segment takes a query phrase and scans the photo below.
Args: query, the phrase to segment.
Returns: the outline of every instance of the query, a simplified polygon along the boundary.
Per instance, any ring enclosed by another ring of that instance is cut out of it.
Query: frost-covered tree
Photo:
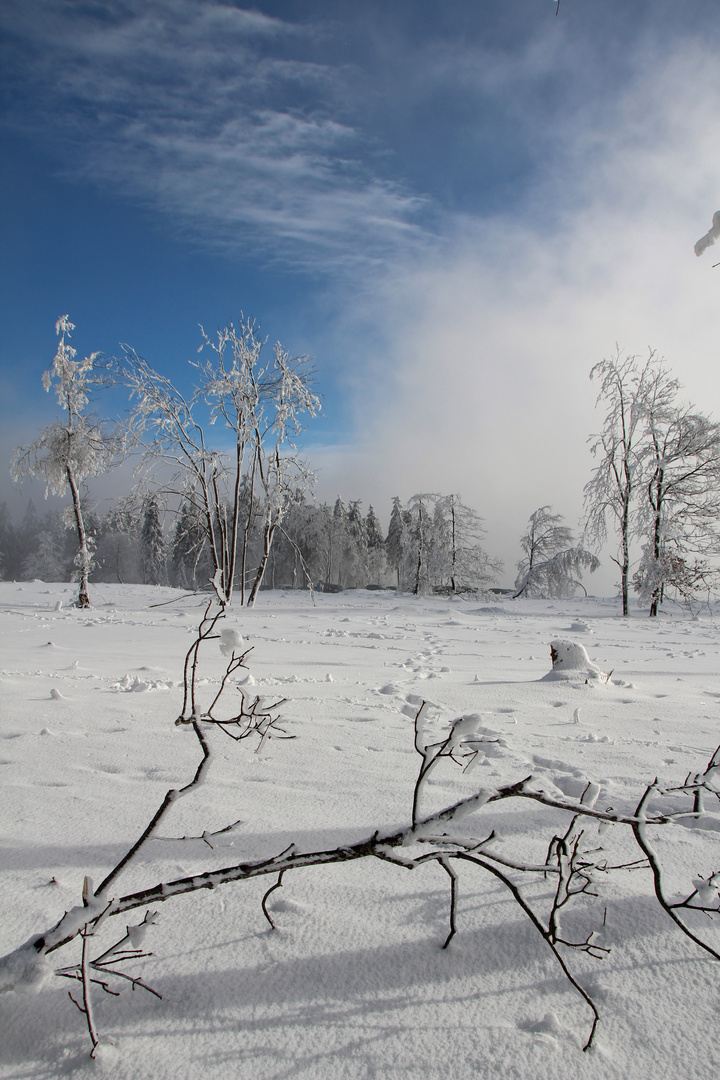
[[[272,376],[256,429],[255,456],[257,464],[257,475],[264,506],[262,525],[262,548],[255,579],[247,599],[248,607],[253,605],[262,582],[275,535],[291,506],[302,501],[314,482],[314,477],[300,457],[295,441],[302,430],[302,421],[305,416],[313,417],[320,408],[319,398],[310,390],[310,375],[305,358],[293,358],[277,343],[274,349],[271,371]]]
[[[650,602],[650,616],[656,616],[667,588],[673,590],[687,602],[700,592],[707,592],[717,580],[717,568],[708,558],[720,554],[720,425],[690,406],[678,406],[675,400],[678,384],[663,367],[656,371],[658,393],[649,398],[646,413],[646,442],[643,460],[644,496],[638,510],[638,534],[643,541],[643,556],[634,580],[635,589]]]
[[[347,571],[351,587],[364,587],[368,582],[368,540],[365,527],[365,521],[361,512],[361,501],[354,500],[349,503],[347,518],[348,552],[350,564]]]
[[[523,595],[530,596],[557,597],[572,596],[579,587],[586,596],[587,592],[582,582],[582,576],[585,571],[594,572],[601,563],[598,557],[578,544],[557,552],[546,560],[536,563],[531,573],[519,576],[516,585],[520,584],[520,589],[515,593],[515,597]]]
[[[347,554],[348,541],[347,520],[347,511],[342,498],[338,496],[333,506],[332,519],[330,524],[328,570],[327,581],[341,585],[343,584],[343,575]]]
[[[77,545],[73,541],[72,529],[67,527],[66,514],[56,511],[46,516],[36,537],[36,542],[28,551],[22,565],[22,577],[29,580],[38,579],[48,582],[59,582],[69,580],[73,566],[73,560]]]
[[[294,503],[289,509],[279,529],[279,535],[272,548],[269,572],[272,588],[278,583],[286,587],[299,588],[309,586],[324,578],[327,558],[327,525],[324,512],[327,508],[315,506],[303,498]]]
[[[243,603],[249,573],[247,563],[253,523],[260,517],[262,542],[247,602],[253,604],[264,575],[276,531],[297,493],[308,485],[310,477],[299,458],[294,440],[302,429],[302,418],[319,412],[319,399],[311,392],[312,375],[306,357],[292,357],[277,343],[268,362],[262,353],[263,344],[253,323],[243,321],[238,329],[231,324],[211,340],[201,327],[205,360],[194,365],[198,374],[192,393],[188,397],[130,348],[114,364],[115,371],[134,396],[133,426],[146,440],[146,481],[154,482],[160,490],[194,506],[200,514],[211,563],[210,580],[221,604],[230,604],[236,579],[239,583]],[[207,430],[218,421],[230,434],[227,447],[209,445]]]
[[[602,544],[607,537],[608,518],[614,523],[618,534],[618,553],[611,557],[620,569],[623,616],[629,615],[629,596],[631,557],[630,553],[631,539],[635,531],[634,504],[638,488],[642,482],[642,465],[646,429],[645,424],[648,396],[652,394],[658,364],[653,352],[643,364],[634,356],[624,358],[618,350],[614,358],[600,362],[591,369],[590,378],[599,380],[600,386],[597,403],[607,406],[602,432],[591,437],[591,453],[599,461],[592,478],[585,487],[585,534],[592,543]]]
[[[143,578],[145,584],[164,585],[167,579],[166,566],[166,545],[160,517],[160,510],[156,496],[151,496],[145,503],[141,536],[141,551]]]
[[[403,537],[407,524],[407,517],[403,509],[400,498],[396,495],[393,499],[387,537],[385,543],[386,556],[389,563],[396,573],[396,585],[400,586],[400,572],[403,550]]]
[[[4,500],[0,506],[0,577],[4,580],[13,579],[18,576],[19,552],[19,546],[17,533],[7,504]]]
[[[200,507],[190,500],[182,504],[175,527],[170,553],[171,584],[184,589],[195,589],[200,585],[208,581],[212,564],[208,549],[207,535]]]
[[[678,405],[679,383],[652,352],[643,365],[633,357],[604,361],[592,370],[602,378],[600,399],[608,402],[605,426],[591,449],[602,458],[591,482],[586,486],[587,532],[596,542],[605,539],[607,517],[614,517],[620,537],[620,552],[615,560],[622,573],[623,614],[627,614],[631,539],[640,541],[644,553],[633,579],[634,588],[650,603],[650,616],[656,616],[666,590],[671,589],[687,600],[711,587],[717,576],[713,560],[720,552],[720,426],[692,406]]]
[[[369,582],[375,584],[381,584],[385,582],[387,565],[385,553],[385,544],[379,522],[371,503],[365,518],[365,532],[367,548],[367,562]]]
[[[584,589],[581,579],[583,570],[594,571],[600,565],[597,556],[576,544],[571,530],[563,524],[563,515],[551,513],[552,507],[547,505],[539,508],[531,514],[526,531],[520,541],[525,557],[517,563],[518,573],[515,584],[515,598],[522,596],[558,596],[572,595],[578,587]]]
[[[533,573],[537,564],[545,562],[558,552],[570,546],[573,541],[572,532],[567,526],[560,524],[564,519],[562,514],[552,514],[550,504],[539,508],[530,515],[526,531],[520,541],[524,556],[517,564],[519,573],[516,582],[516,596],[530,593],[533,588]]]
[[[95,561],[96,565],[92,577],[92,581],[122,583],[140,583],[144,580],[142,571],[140,525],[136,509],[130,501],[123,500],[115,506],[102,522],[98,522],[94,530],[96,539]]]
[[[67,416],[46,427],[34,444],[15,450],[12,469],[13,478],[18,481],[25,475],[40,476],[45,480],[46,494],[62,495],[69,490],[79,547],[76,562],[79,587],[77,606],[83,608],[90,607],[88,581],[93,563],[93,541],[86,528],[81,501],[80,489],[86,479],[103,473],[116,461],[124,446],[124,441],[117,429],[113,430],[103,421],[84,415],[91,388],[100,381],[95,367],[96,352],[82,360],[75,360],[76,350],[68,343],[74,326],[65,314],[56,322],[56,332],[60,340],[52,367],[42,377],[46,392],[55,386],[58,401]]]
[[[404,530],[402,536],[402,552],[400,564],[400,588],[416,595],[426,591],[431,585],[430,573],[433,554],[433,530],[434,508],[438,495],[423,493],[412,496],[407,505]]]
[[[432,589],[450,593],[473,591],[489,586],[501,569],[501,565],[486,554],[481,542],[484,535],[482,520],[476,512],[464,503],[458,493],[444,496],[434,493],[422,493],[412,497],[404,510],[394,505],[387,547],[389,551],[398,546],[397,566],[400,588],[417,594]]]
[[[361,512],[361,503],[356,500],[350,502],[347,509],[341,497],[337,497],[333,509],[330,533],[330,552],[328,581],[346,588],[363,587],[367,582],[368,573],[367,560],[367,540],[364,521]]]
[[[482,518],[470,507],[465,504],[458,493],[438,497],[435,505],[430,563],[435,585],[447,587],[452,593],[485,588],[495,580],[502,567],[501,563],[489,557],[482,545],[485,532]]]
[[[26,576],[25,567],[27,559],[38,551],[43,524],[32,497],[28,502],[25,513],[16,534],[17,542],[15,565],[13,576],[23,580]]]

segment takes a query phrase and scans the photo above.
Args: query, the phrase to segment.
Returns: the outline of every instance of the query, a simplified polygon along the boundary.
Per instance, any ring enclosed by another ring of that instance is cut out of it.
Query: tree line
[[[365,513],[359,500],[346,503],[339,496],[333,505],[318,504],[299,497],[287,509],[270,550],[262,587],[338,589],[393,586],[409,592],[464,592],[490,586],[501,567],[485,553],[481,543],[481,519],[457,496],[417,495],[404,505],[398,497],[393,502],[388,531],[385,535],[372,504]],[[87,542],[92,552],[91,582],[146,583],[196,590],[206,586],[214,574],[212,551],[201,513],[190,500],[183,502],[175,514],[164,514],[158,495],[147,495],[139,508],[125,499],[103,517],[86,507],[83,517]],[[0,507],[0,572],[4,579],[66,581],[77,575],[77,532],[63,512],[55,510],[41,517],[31,499],[22,522],[15,526],[5,502]],[[251,511],[248,484],[243,484],[240,501],[243,528],[247,527],[246,566],[249,579],[254,577],[264,554],[264,507],[257,502]]]
[[[224,328],[212,339],[201,329],[203,358],[193,364],[194,386],[188,396],[128,346],[119,357],[91,356],[79,361],[70,341],[74,326],[65,315],[55,325],[60,340],[53,365],[42,380],[47,391],[54,387],[65,416],[48,426],[34,443],[15,451],[13,477],[41,476],[48,492],[72,494],[71,514],[46,518],[42,527],[25,520],[19,545],[6,512],[0,537],[0,567],[5,577],[67,577],[69,562],[80,583],[78,605],[87,607],[89,579],[174,585],[193,590],[210,584],[222,607],[238,592],[241,603],[253,603],[260,587],[319,585],[326,587],[394,586],[416,593],[434,589],[456,593],[491,585],[501,567],[485,553],[481,518],[456,495],[417,494],[406,505],[395,499],[386,537],[372,506],[363,514],[360,501],[317,506],[311,497],[313,479],[296,444],[306,422],[321,411],[307,357],[292,357],[277,343],[268,356],[255,325],[247,321]],[[128,453],[138,454],[141,479],[133,494],[101,519],[88,508],[80,493],[86,481],[123,460]],[[90,394],[108,384],[127,388],[132,406],[124,423],[112,424],[86,415]],[[168,531],[162,529],[163,510],[175,515]],[[76,538],[74,555],[68,533],[70,525]],[[224,433],[211,442],[211,427]]]
[[[78,605],[89,606],[88,580],[167,584],[193,590],[209,586],[223,607],[238,593],[241,603],[253,604],[260,587],[395,587],[408,592],[468,593],[496,584],[503,565],[485,552],[483,519],[456,494],[417,493],[406,502],[394,498],[386,534],[371,505],[365,513],[359,500],[319,505],[312,500],[313,477],[297,449],[300,434],[321,409],[307,357],[292,357],[278,344],[268,353],[254,323],[230,324],[211,339],[201,327],[203,359],[193,363],[194,385],[187,395],[128,346],[119,357],[91,356],[79,361],[69,340],[74,326],[65,315],[55,326],[60,340],[53,365],[42,380],[46,391],[54,387],[64,416],[47,427],[33,444],[15,451],[12,476],[41,476],[48,492],[71,495],[66,515],[28,516],[16,529],[5,508],[0,508],[0,573],[6,578],[78,579]],[[680,398],[680,384],[653,351],[644,361],[618,353],[593,367],[590,378],[599,382],[598,405],[604,409],[603,429],[589,440],[597,464],[584,490],[585,510],[578,540],[548,504],[535,509],[519,542],[524,554],[518,565],[514,596],[563,596],[584,588],[581,577],[599,566],[597,550],[615,535],[623,614],[628,614],[631,588],[647,603],[652,617],[668,595],[692,603],[717,588],[720,547],[720,425]],[[86,482],[132,454],[137,455],[140,480],[132,493],[101,519],[82,497]],[[86,414],[91,394],[107,385],[126,387],[131,404],[127,419],[113,424]]]

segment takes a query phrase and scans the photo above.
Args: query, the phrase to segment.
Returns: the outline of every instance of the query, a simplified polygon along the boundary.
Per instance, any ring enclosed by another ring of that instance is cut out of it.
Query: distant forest
[[[395,587],[412,592],[478,591],[495,584],[502,568],[482,548],[482,520],[456,495],[414,495],[406,505],[394,498],[386,534],[371,504],[364,513],[360,501],[316,505],[300,498],[290,506],[275,536],[263,584],[265,588],[303,588],[309,585],[336,588]],[[213,564],[201,511],[188,500],[173,513],[164,513],[157,497],[148,497],[139,505],[121,501],[103,517],[86,505],[83,513],[92,550],[91,582],[160,584],[191,590],[204,587],[213,576]],[[31,499],[22,521],[14,521],[5,502],[0,505],[0,576],[5,580],[71,581],[77,578],[77,532],[67,511],[54,510],[42,516]],[[263,546],[263,507],[256,499],[252,507],[246,499],[243,529],[247,531],[246,581],[252,580]]]

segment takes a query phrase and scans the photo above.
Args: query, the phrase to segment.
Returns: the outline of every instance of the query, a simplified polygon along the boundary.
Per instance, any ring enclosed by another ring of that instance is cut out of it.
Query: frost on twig
[[[714,213],[711,227],[706,234],[698,240],[694,246],[696,256],[702,255],[707,248],[714,244],[717,239],[720,238],[720,210]]]
[[[545,942],[570,985],[584,1001],[593,1016],[584,1049],[592,1046],[601,1014],[591,995],[572,972],[572,957],[579,952],[600,961],[609,953],[602,936],[608,906],[602,897],[602,922],[592,928],[593,908],[613,873],[650,869],[657,902],[684,934],[717,960],[720,952],[706,937],[716,928],[720,911],[720,868],[701,867],[684,893],[670,896],[666,886],[662,861],[655,849],[654,832],[674,827],[703,828],[720,824],[720,747],[702,772],[692,773],[677,787],[661,787],[657,780],[648,785],[634,809],[616,809],[599,803],[600,785],[590,780],[577,798],[562,792],[541,767],[526,774],[527,759],[484,723],[480,713],[463,715],[444,727],[439,708],[421,701],[415,717],[415,746],[420,762],[411,800],[409,825],[391,832],[376,831],[366,839],[324,850],[303,851],[293,844],[272,856],[145,885],[120,896],[117,881],[151,842],[172,839],[215,846],[212,841],[238,824],[188,837],[171,837],[158,831],[177,801],[203,783],[213,751],[213,730],[227,734],[236,744],[251,740],[257,748],[272,737],[291,738],[276,711],[283,701],[265,705],[259,696],[249,696],[232,681],[250,654],[238,633],[224,625],[225,608],[215,611],[212,602],[207,608],[185,659],[183,707],[176,724],[195,733],[201,756],[193,777],[182,787],[170,789],[138,838],[95,890],[87,878],[81,904],[68,911],[48,930],[0,960],[0,990],[38,990],[52,974],[79,983],[79,994],[70,996],[85,1018],[94,1054],[100,1039],[93,1012],[92,991],[99,988],[113,997],[124,984],[160,997],[136,972],[136,963],[150,956],[144,945],[145,934],[156,919],[156,906],[188,893],[267,875],[276,878],[262,896],[261,911],[273,931],[276,927],[267,903],[273,892],[284,885],[291,870],[373,857],[411,870],[436,862],[449,880],[449,927],[442,949],[463,940],[459,866],[467,864],[497,880]],[[539,809],[538,823],[547,822],[547,838],[541,850],[522,831],[504,843],[495,810],[504,812],[529,800]],[[227,665],[211,700],[205,702],[198,674],[201,654],[212,643],[218,643]],[[641,857],[611,864],[605,848],[605,833],[612,825],[623,828]],[[109,945],[99,945],[99,936],[112,918],[146,907],[145,916]],[[444,786],[430,784],[448,772],[463,783],[466,794],[445,806],[431,805]],[[74,941],[81,943],[78,961],[52,970],[51,956]],[[485,770],[486,784],[473,785],[476,765],[491,762],[500,770]],[[241,695],[229,709],[224,702],[233,690]],[[566,815],[566,825],[558,829],[558,814]],[[576,933],[579,913],[584,929]]]

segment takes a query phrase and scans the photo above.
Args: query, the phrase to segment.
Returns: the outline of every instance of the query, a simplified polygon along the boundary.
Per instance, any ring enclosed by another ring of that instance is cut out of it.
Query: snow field
[[[582,1054],[590,1015],[542,940],[496,880],[462,863],[457,934],[447,952],[440,949],[448,928],[448,878],[436,863],[411,870],[370,859],[291,872],[269,900],[278,929],[271,932],[259,906],[272,876],[168,900],[145,943],[156,955],[142,965],[143,978],[163,996],[161,1002],[140,990],[96,999],[97,1026],[117,1043],[91,1064],[86,1029],[60,978],[35,996],[0,996],[0,1077],[48,1077],[104,1072],[116,1078],[265,1078],[418,1080],[422,1078],[649,1078],[691,1080],[716,1074],[720,967],[679,932],[656,904],[648,870],[615,872],[564,917],[563,927],[579,935],[597,927],[610,955],[602,962],[574,952],[567,962],[598,1002],[602,1019],[596,1051]],[[720,740],[719,629],[709,615],[618,618],[616,602],[606,600],[466,602],[359,592],[332,595],[262,593],[255,610],[232,609],[226,621],[252,648],[244,690],[271,703],[285,696],[282,725],[294,739],[267,741],[258,754],[213,732],[216,752],[207,783],[175,806],[160,832],[197,837],[240,823],[211,841],[158,839],[118,883],[120,894],[163,880],[276,854],[293,841],[302,850],[326,849],[408,824],[419,759],[413,748],[413,719],[422,700],[438,733],[460,714],[476,713],[490,742],[465,774],[449,763],[429,783],[423,810],[438,809],[483,785],[484,777],[518,780],[531,772],[557,793],[579,798],[590,779],[599,782],[598,806],[630,811],[652,777],[678,782],[703,767]],[[152,608],[180,593],[143,586],[97,586],[90,613],[67,608],[73,586],[0,582],[2,836],[0,954],[50,926],[79,901],[84,874],[99,882],[145,826],[168,788],[189,782],[199,759],[196,739],[173,723],[180,709],[182,660],[204,608],[196,598]],[[568,815],[522,800],[468,818],[478,838],[495,828],[507,853],[543,860],[549,836],[567,826]],[[656,844],[667,863],[669,891],[720,869],[720,831],[675,827]],[[541,681],[550,668],[551,640],[581,642],[609,683]],[[615,825],[596,838],[620,864],[639,855],[625,831]],[[210,695],[226,664],[217,643],[208,643],[201,666]],[[539,883],[528,892],[539,900],[552,886]]]

